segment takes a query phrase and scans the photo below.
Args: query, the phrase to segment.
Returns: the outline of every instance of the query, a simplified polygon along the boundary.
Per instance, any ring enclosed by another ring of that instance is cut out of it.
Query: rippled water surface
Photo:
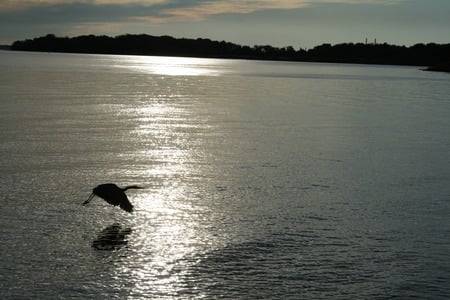
[[[424,72],[412,67],[318,64],[157,57],[83,55],[7,52],[0,53],[0,229],[1,233],[0,290],[2,299],[98,298],[143,299],[203,298],[252,299],[449,299],[450,291],[450,77],[446,74]],[[96,198],[87,206],[81,206],[96,185],[112,181],[122,186],[138,184],[146,189],[126,191],[136,211],[131,215]]]

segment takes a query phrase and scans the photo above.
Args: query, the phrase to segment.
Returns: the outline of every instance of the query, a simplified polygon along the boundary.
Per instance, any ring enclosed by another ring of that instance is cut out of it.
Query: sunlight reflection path
[[[222,69],[218,68],[223,66],[223,61],[220,62],[214,59],[177,57],[151,56],[123,56],[115,67],[130,69],[135,72],[139,72],[153,74],[172,76],[213,76],[222,74],[226,70]]]
[[[128,261],[118,272],[128,274],[134,285],[131,296],[152,298],[158,295],[168,295],[177,296],[183,289],[183,273],[188,267],[187,262],[199,253],[208,251],[207,247],[215,243],[215,238],[204,226],[203,219],[211,217],[208,208],[199,204],[198,192],[195,196],[193,191],[203,175],[198,165],[203,156],[201,144],[202,137],[209,129],[205,121],[201,119],[201,106],[196,106],[195,99],[186,99],[183,91],[187,80],[182,76],[176,76],[169,79],[177,82],[169,84],[178,88],[168,89],[162,79],[152,79],[158,82],[151,84],[154,90],[149,93],[142,92],[132,105],[122,111],[126,118],[135,120],[135,127],[131,133],[133,144],[126,154],[133,165],[134,175],[138,182],[148,181],[147,188],[134,194],[134,202],[136,210],[132,219],[133,232],[130,236]],[[183,65],[180,70],[187,71]]]

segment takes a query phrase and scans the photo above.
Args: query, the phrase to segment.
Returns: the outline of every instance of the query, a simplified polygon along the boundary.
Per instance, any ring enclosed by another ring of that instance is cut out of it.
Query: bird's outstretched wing
[[[121,209],[125,210],[126,211],[131,213],[133,210],[133,206],[130,202],[126,196],[125,199],[122,200],[119,205]]]
[[[104,195],[107,197],[103,197],[104,200],[110,204],[117,206],[117,205],[122,209],[128,212],[132,212],[133,208],[133,206],[124,192],[120,189],[112,191],[109,191],[108,195]]]

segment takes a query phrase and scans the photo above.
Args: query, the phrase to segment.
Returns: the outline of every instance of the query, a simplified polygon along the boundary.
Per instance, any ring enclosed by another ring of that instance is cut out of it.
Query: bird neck
[[[136,185],[130,185],[132,186],[127,186],[121,189],[124,191],[128,190],[129,189],[140,189],[144,188]]]

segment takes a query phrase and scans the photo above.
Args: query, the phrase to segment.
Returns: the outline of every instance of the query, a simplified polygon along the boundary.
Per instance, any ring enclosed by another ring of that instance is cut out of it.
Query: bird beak
[[[89,197],[86,201],[84,201],[82,205],[85,205],[89,203],[95,195],[96,194],[92,193],[91,194]]]

